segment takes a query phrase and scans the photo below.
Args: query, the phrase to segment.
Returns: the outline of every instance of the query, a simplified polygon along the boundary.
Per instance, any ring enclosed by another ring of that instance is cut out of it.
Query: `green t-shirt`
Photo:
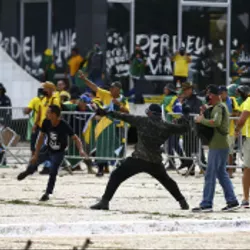
[[[227,108],[225,104],[220,102],[219,103],[215,105],[211,113],[211,117],[210,119],[206,119],[204,118],[201,122],[203,125],[214,128],[214,134],[209,144],[209,149],[224,149],[229,148],[228,136],[229,130],[229,113]],[[223,104],[224,108],[221,107]]]
[[[140,59],[134,58],[131,64],[130,71],[131,75],[136,77],[140,77],[144,75],[145,73],[145,64],[144,60]]]

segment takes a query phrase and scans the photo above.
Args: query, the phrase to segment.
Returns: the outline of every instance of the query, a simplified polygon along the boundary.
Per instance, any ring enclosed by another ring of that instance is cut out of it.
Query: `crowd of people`
[[[236,166],[236,148],[240,130],[244,142],[243,147],[243,176],[244,198],[242,205],[249,208],[249,182],[250,178],[249,171],[249,159],[248,154],[249,144],[249,131],[250,121],[249,116],[250,88],[246,85],[242,85],[232,84],[228,86],[213,86],[212,91],[210,84],[206,90],[205,97],[202,98],[196,95],[192,83],[185,82],[181,86],[181,88],[175,88],[173,84],[168,84],[164,89],[165,96],[162,104],[163,106],[167,121],[175,122],[173,121],[178,118],[178,113],[182,113],[182,108],[189,105],[189,112],[195,115],[191,120],[213,128],[212,140],[208,142],[209,150],[207,161],[202,147],[201,153],[201,160],[208,168],[200,170],[203,174],[205,169],[205,176],[223,178],[227,175],[231,178],[236,170],[233,166]],[[180,145],[180,136],[171,136],[168,141],[169,169],[176,169],[173,159],[176,153],[180,158],[182,162],[178,169],[187,168],[192,168],[187,174],[194,175],[195,168],[192,159],[192,154],[198,154],[198,139],[197,132],[193,126],[188,133],[182,135],[183,145]],[[218,166],[218,171],[220,163],[224,165],[219,168],[226,170],[226,166],[230,166],[227,173],[210,173],[207,171]],[[208,203],[202,203],[202,207],[211,209],[212,204],[211,201]],[[225,185],[227,189],[230,189],[231,183],[227,180]],[[211,109],[208,117],[205,116],[206,110]],[[209,182],[209,186],[215,186],[214,179],[213,182]],[[230,120],[225,118],[225,114],[229,114]],[[211,104],[210,95],[215,99]],[[223,107],[218,106],[221,102],[225,108],[225,112]],[[234,200],[234,204],[238,204],[234,198],[230,198]],[[208,129],[203,132],[209,134]],[[205,193],[211,192],[206,189]],[[216,115],[216,119],[211,118]],[[219,183],[223,183],[221,179]],[[197,115],[199,117],[195,119]],[[221,159],[218,157],[224,157]]]
[[[207,158],[202,147],[201,152],[201,161],[204,167],[200,170],[205,176],[203,200],[199,206],[192,211],[196,212],[211,211],[213,206],[213,200],[216,178],[218,178],[224,191],[227,204],[224,211],[233,210],[239,206],[230,178],[234,175],[235,168],[226,169],[226,165],[236,165],[235,160],[236,156],[235,149],[240,132],[245,140],[243,149],[244,163],[243,183],[244,199],[241,206],[249,207],[250,168],[250,161],[248,154],[250,133],[248,131],[250,123],[250,88],[246,85],[242,85],[240,81],[242,70],[234,60],[235,76],[231,85],[225,86],[208,85],[202,96],[197,94],[195,85],[188,81],[188,64],[192,61],[183,47],[171,58],[175,62],[174,81],[165,85],[162,106],[167,124],[159,120],[163,110],[158,106],[151,105],[147,112],[148,118],[145,120],[136,116],[128,115],[130,111],[127,98],[123,95],[122,84],[118,81],[110,82],[108,88],[103,88],[103,55],[99,46],[95,45],[93,50],[88,56],[88,60],[82,58],[77,49],[72,49],[72,55],[68,63],[69,80],[60,80],[55,84],[50,81],[43,82],[36,95],[24,110],[29,116],[27,139],[29,139],[32,158],[28,168],[18,176],[18,180],[22,180],[36,171],[39,164],[45,165],[40,173],[50,175],[46,193],[40,199],[45,202],[53,191],[59,166],[64,166],[73,170],[80,169],[83,156],[89,174],[101,176],[109,172],[109,165],[115,164],[114,159],[122,156],[125,148],[125,128],[126,122],[137,127],[138,137],[138,144],[132,157],[122,162],[112,175],[104,195],[100,203],[91,207],[95,209],[108,209],[110,200],[121,182],[139,172],[146,172],[152,175],[164,185],[180,204],[181,208],[186,209],[190,207],[172,179],[162,170],[163,166],[159,155],[161,151],[160,146],[166,141],[168,145],[169,164],[167,170],[176,169],[175,154],[179,155],[181,163],[178,169],[187,168],[187,175],[195,175],[195,160],[193,156],[199,153],[199,135],[197,131],[198,124],[212,129],[212,135],[208,142],[209,152]],[[138,79],[142,76],[145,63],[139,47],[131,58],[133,67],[137,67]],[[5,95],[4,86],[0,84],[0,96],[5,102],[10,101]],[[184,109],[194,116],[181,120]],[[151,137],[147,131],[152,128],[159,132]],[[65,149],[74,157],[65,160]],[[179,121],[185,121],[185,128],[180,129]],[[61,111],[70,112],[63,115],[65,122],[60,118]],[[137,164],[146,166],[143,168],[133,168]],[[90,155],[96,157],[95,161],[88,160]],[[46,69],[52,70],[52,66],[47,64]],[[97,173],[93,169],[93,165],[97,165]],[[46,70],[45,75],[50,77],[50,72]],[[193,123],[192,126],[186,124],[187,120]],[[172,129],[172,133],[167,133],[167,129]],[[155,171],[152,167],[157,167],[159,171]],[[52,63],[47,58],[44,62]],[[237,119],[228,120],[230,116]],[[156,119],[155,124],[151,119]],[[175,128],[169,125],[174,124]]]

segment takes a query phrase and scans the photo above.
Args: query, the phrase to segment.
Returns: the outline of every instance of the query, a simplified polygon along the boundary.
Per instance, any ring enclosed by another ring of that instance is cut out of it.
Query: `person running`
[[[32,158],[30,163],[28,167],[25,171],[20,173],[16,178],[20,181],[24,179],[28,176],[36,172],[39,165],[49,159],[52,165],[50,169],[50,173],[48,182],[46,190],[40,201],[45,201],[49,200],[49,195],[53,193],[54,188],[59,167],[63,160],[65,155],[65,150],[67,147],[67,141],[69,136],[74,141],[82,157],[87,157],[86,153],[84,152],[82,144],[78,136],[74,133],[72,129],[65,121],[60,118],[61,112],[60,108],[56,105],[50,105],[47,111],[47,119],[44,120],[42,126],[41,131],[39,135],[34,156]],[[42,147],[44,143],[45,137],[47,135],[47,143],[45,147]]]
[[[110,111],[108,112],[102,109],[97,109],[97,114],[101,116],[106,116],[127,122],[133,126],[137,127],[138,133],[138,142],[131,157],[126,158],[124,162],[112,172],[104,194],[100,202],[90,207],[91,209],[98,210],[109,210],[109,203],[120,184],[127,179],[139,173],[146,172],[158,180],[171,194],[179,203],[182,209],[187,210],[189,206],[179,189],[177,184],[166,172],[162,162],[161,147],[171,134],[181,134],[187,132],[189,125],[177,125],[165,122],[162,119],[161,106],[152,103],[146,111],[148,117],[128,115],[120,112]]]

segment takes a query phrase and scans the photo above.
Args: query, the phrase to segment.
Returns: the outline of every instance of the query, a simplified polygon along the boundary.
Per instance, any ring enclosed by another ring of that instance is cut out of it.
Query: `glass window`
[[[183,45],[185,48],[187,54],[191,55],[192,61],[189,67],[189,79],[195,84],[199,90],[203,90],[208,84],[214,83],[221,85],[226,84],[226,46],[227,24],[227,15],[226,8],[191,7],[183,7],[183,31],[182,35]]]
[[[250,46],[249,48],[250,42],[250,0],[238,0],[236,1],[232,1],[232,12],[231,35],[232,39],[231,48],[232,61],[231,64],[231,75],[233,83],[240,83],[244,77],[250,77]]]
[[[129,68],[130,46],[130,3],[108,3],[108,11],[107,34],[106,57],[106,69],[110,78],[110,81],[114,81],[119,79],[122,82],[124,90],[127,91],[129,87],[129,83],[128,79],[129,75]]]

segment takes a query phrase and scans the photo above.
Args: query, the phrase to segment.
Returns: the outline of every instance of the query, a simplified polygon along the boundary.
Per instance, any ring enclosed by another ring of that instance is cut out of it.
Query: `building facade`
[[[78,47],[83,57],[91,49],[94,43],[99,43],[106,52],[106,68],[108,73],[114,66],[119,77],[128,78],[129,72],[129,59],[134,49],[134,44],[139,44],[147,57],[146,78],[153,84],[148,84],[144,89],[144,93],[161,93],[163,81],[171,81],[173,72],[173,65],[170,58],[180,46],[178,35],[182,37],[182,44],[193,58],[190,68],[190,78],[194,83],[206,85],[207,79],[211,79],[219,84],[225,84],[229,82],[226,73],[229,63],[227,59],[227,50],[230,49],[230,54],[241,49],[238,64],[245,65],[244,78],[248,82],[250,59],[249,55],[250,47],[250,0],[204,0],[198,2],[211,2],[212,6],[196,6],[197,0],[97,0],[0,0],[0,45],[10,56],[30,74],[39,79],[42,73],[41,66],[42,55],[47,48],[52,48],[55,59],[57,77],[61,77],[65,70],[67,60],[73,47]],[[219,7],[220,3],[230,2],[230,12],[225,8]],[[180,2],[189,3],[180,7]],[[180,32],[180,19],[182,24]],[[228,24],[228,16],[231,22]]]

